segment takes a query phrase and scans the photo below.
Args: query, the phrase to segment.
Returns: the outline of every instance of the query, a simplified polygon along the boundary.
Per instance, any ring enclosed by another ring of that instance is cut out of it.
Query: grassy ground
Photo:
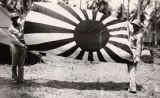
[[[0,96],[3,98],[66,98],[121,98],[160,98],[160,62],[157,55],[155,58],[155,64],[148,64],[141,62],[140,63],[137,68],[137,82],[138,94],[131,94],[127,92],[128,85],[128,81],[127,66],[123,64],[107,63],[90,64],[89,62],[84,62],[76,60],[65,58],[58,57],[51,55],[47,55],[47,57],[44,57],[45,63],[40,63],[33,65],[25,66],[25,75],[26,83],[17,85],[11,81],[11,65],[0,65]]]

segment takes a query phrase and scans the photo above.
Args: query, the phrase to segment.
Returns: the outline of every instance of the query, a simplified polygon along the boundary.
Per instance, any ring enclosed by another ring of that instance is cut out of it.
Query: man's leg
[[[12,44],[10,48],[11,49],[11,53],[12,67],[12,79],[17,80],[17,71],[18,59],[18,55],[17,51],[16,46]]]
[[[136,93],[137,89],[136,88],[136,64],[128,64],[129,78],[129,91],[132,93]]]
[[[26,50],[20,50],[21,53],[20,54],[19,58],[18,71],[18,77],[17,81],[19,82],[23,82],[24,72],[24,66],[25,62]]]

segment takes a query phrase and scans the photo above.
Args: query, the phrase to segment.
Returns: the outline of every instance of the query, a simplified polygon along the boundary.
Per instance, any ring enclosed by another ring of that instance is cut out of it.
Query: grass
[[[138,92],[136,95],[128,93],[127,89],[128,87],[128,77],[125,65],[121,64],[106,63],[95,64],[91,64],[88,62],[83,62],[78,60],[74,60],[69,58],[64,58],[51,55],[47,55],[47,57],[43,57],[44,63],[39,63],[28,66],[25,66],[25,75],[26,83],[17,85],[11,82],[11,65],[0,65],[0,85],[1,89],[0,91],[0,95],[4,96],[8,98],[58,98],[56,97],[63,98],[67,97],[70,98],[100,98],[98,97],[107,98],[105,97],[114,98],[118,98],[116,97],[122,98],[126,97],[127,98],[151,98],[159,96],[160,86],[160,82],[159,78],[160,74],[160,65],[153,66],[156,64],[150,63],[152,64],[142,62],[138,65],[137,70],[137,76]],[[158,61],[158,57],[154,59]]]

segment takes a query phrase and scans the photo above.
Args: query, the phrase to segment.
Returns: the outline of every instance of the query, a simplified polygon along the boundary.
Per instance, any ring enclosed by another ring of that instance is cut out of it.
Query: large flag
[[[123,63],[129,63],[133,62],[132,53],[129,45],[127,27],[127,22],[123,21],[121,21],[115,17],[111,16],[106,16],[99,12],[97,12],[90,10],[83,10],[75,7],[71,7],[63,5],[54,4],[48,3],[34,3],[32,9],[28,14],[26,18],[26,20],[24,28],[25,37],[25,41],[28,46],[30,50],[39,51],[47,51],[47,53],[52,53],[58,55],[58,56],[69,57],[81,60],[90,61],[114,62]]]

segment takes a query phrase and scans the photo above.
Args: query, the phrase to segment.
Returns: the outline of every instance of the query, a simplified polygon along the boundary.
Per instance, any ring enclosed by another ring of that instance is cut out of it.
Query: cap
[[[132,24],[134,24],[140,27],[142,27],[141,22],[137,19],[136,19],[132,21]]]

